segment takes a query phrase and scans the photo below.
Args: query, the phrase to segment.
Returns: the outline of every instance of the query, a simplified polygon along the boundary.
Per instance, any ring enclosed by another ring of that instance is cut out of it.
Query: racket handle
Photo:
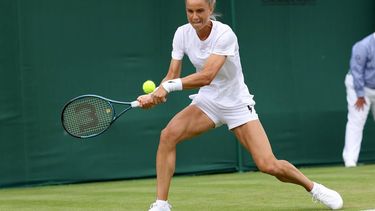
[[[132,102],[131,103],[131,107],[135,108],[133,107],[139,107],[140,105],[139,101],[134,101]]]

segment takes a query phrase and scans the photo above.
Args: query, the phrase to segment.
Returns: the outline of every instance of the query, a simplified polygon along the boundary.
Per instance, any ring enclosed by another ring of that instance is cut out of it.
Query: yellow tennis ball
[[[147,94],[148,94],[154,91],[156,87],[155,83],[153,81],[149,80],[148,80],[144,82],[142,87],[144,92]]]

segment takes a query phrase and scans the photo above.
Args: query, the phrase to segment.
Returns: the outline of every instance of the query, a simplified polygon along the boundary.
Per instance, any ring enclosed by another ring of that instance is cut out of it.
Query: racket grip
[[[139,101],[134,101],[132,102],[131,103],[131,107],[135,108],[133,107],[139,107],[140,105]]]

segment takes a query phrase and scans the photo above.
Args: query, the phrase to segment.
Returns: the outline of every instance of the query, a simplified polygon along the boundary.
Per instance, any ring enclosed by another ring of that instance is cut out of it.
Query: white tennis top
[[[247,105],[254,105],[253,95],[250,94],[248,88],[244,82],[244,78],[240,61],[239,48],[236,35],[229,26],[218,21],[212,21],[213,24],[211,32],[208,38],[203,41],[200,40],[194,28],[189,23],[179,27],[175,33],[173,43],[172,58],[176,60],[181,60],[186,53],[197,72],[201,71],[207,58],[212,54],[228,56],[223,66],[214,79],[209,85],[201,87],[198,94],[205,98],[210,100],[218,106],[223,108],[236,107]]]

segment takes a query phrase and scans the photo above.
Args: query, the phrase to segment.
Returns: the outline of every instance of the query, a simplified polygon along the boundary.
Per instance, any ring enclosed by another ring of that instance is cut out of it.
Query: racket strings
[[[69,133],[75,136],[81,137],[85,137],[90,136],[101,133],[109,127],[114,117],[114,112],[113,108],[110,103],[102,99],[94,97],[85,97],[76,100],[67,105],[63,113],[63,122],[66,129]]]

